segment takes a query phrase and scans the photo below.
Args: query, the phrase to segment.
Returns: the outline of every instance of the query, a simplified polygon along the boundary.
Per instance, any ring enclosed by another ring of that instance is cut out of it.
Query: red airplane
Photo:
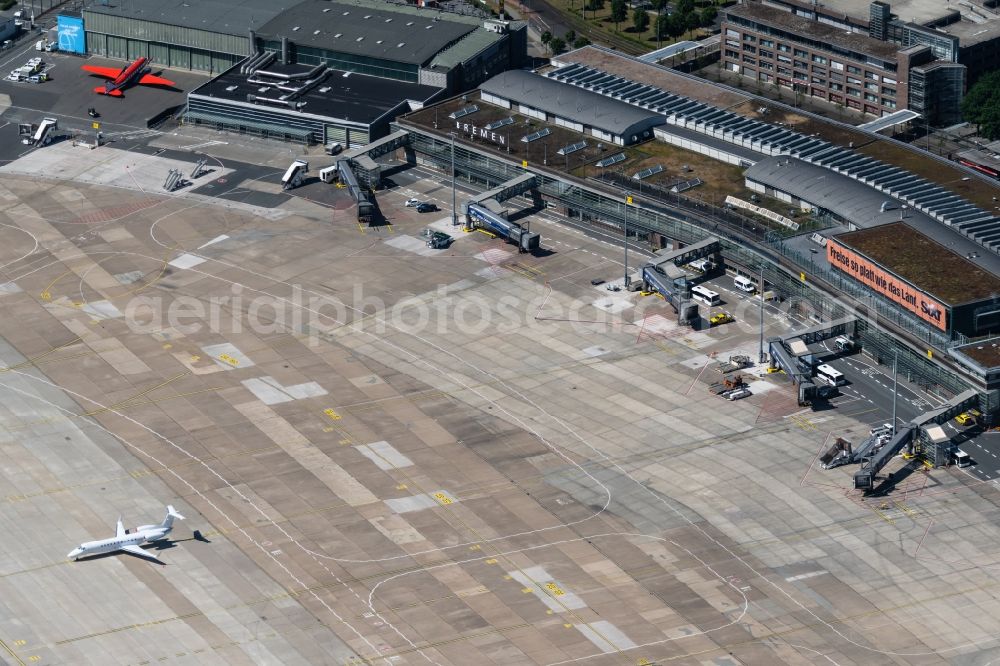
[[[93,92],[116,97],[123,97],[123,89],[135,83],[168,86],[173,86],[175,82],[150,74],[149,59],[145,57],[140,57],[123,69],[119,69],[89,65],[82,65],[82,69],[96,75],[111,79],[105,82],[104,86],[95,88]]]

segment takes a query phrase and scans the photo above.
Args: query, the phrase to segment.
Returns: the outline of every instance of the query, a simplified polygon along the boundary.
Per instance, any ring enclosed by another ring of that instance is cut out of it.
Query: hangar
[[[81,11],[86,38],[87,53],[126,60],[145,56],[162,66],[214,73],[218,73],[230,68],[252,52],[253,30],[288,8],[295,0],[200,0],[196,2],[181,0],[132,0],[118,3],[91,3]]]

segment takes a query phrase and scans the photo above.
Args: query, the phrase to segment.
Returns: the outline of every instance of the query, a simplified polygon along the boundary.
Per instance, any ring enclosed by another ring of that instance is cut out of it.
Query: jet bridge
[[[660,264],[670,261],[677,266],[684,265],[705,257],[711,256],[715,257],[721,252],[721,246],[719,240],[713,237],[707,238],[682,248],[671,250],[661,250],[656,253],[653,262]]]
[[[495,188],[476,195],[465,204],[475,204],[480,205],[491,199],[500,203],[530,191],[532,195],[533,202],[537,205],[542,205],[537,192],[537,177],[531,173],[527,173],[505,182]]]
[[[846,317],[815,326],[790,332],[783,336],[768,339],[768,349],[771,367],[783,370],[799,388],[798,401],[800,405],[809,405],[822,389],[812,382],[813,367],[809,345],[839,336],[853,336],[856,321],[855,317]]]
[[[682,265],[710,255],[717,255],[720,250],[720,244],[718,239],[710,237],[679,249],[660,250],[646,263],[641,272],[645,290],[658,293],[680,313],[681,303],[688,300],[690,287],[686,272],[679,268]]]
[[[483,206],[473,203],[467,205],[465,230],[470,231],[480,229],[501,237],[517,245],[520,252],[529,252],[538,250],[540,246],[540,234],[530,232],[527,223],[512,222]]]
[[[397,131],[367,144],[366,145],[344,151],[341,155],[341,159],[354,160],[362,156],[366,156],[373,160],[384,155],[394,152],[398,149],[410,146],[410,136],[409,132],[403,131]]]
[[[357,218],[359,222],[371,222],[374,216],[375,210],[375,205],[370,196],[369,192],[361,187],[358,182],[349,163],[346,159],[337,160],[336,167],[336,171],[339,181],[347,188],[350,195],[357,205]]]
[[[862,460],[861,468],[854,475],[854,488],[870,491],[874,486],[876,476],[894,456],[906,446],[914,442],[917,436],[929,425],[939,425],[944,423],[979,403],[979,397],[976,391],[968,390],[952,399],[947,405],[917,417],[905,425],[898,428],[892,438],[886,445],[879,449],[869,458]]]

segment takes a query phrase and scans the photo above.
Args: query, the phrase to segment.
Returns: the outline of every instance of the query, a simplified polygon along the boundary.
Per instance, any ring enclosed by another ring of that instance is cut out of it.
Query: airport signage
[[[86,43],[85,38],[84,23],[82,17],[75,17],[59,14],[57,17],[57,27],[58,51],[82,54],[86,54]]]
[[[900,305],[921,319],[943,331],[947,331],[946,312],[945,305],[891,273],[883,269],[870,260],[831,239],[827,239],[827,261],[836,268],[863,283],[870,288]]]
[[[455,128],[460,131],[474,138],[478,138],[485,139],[502,146],[506,145],[506,136],[483,127],[479,127],[474,124],[455,121]]]

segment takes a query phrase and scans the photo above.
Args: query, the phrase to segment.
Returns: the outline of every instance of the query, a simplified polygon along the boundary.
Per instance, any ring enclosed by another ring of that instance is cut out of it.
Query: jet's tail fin
[[[174,519],[184,520],[185,518],[180,514],[176,511],[172,505],[168,505],[166,515],[161,527],[171,527]]]

